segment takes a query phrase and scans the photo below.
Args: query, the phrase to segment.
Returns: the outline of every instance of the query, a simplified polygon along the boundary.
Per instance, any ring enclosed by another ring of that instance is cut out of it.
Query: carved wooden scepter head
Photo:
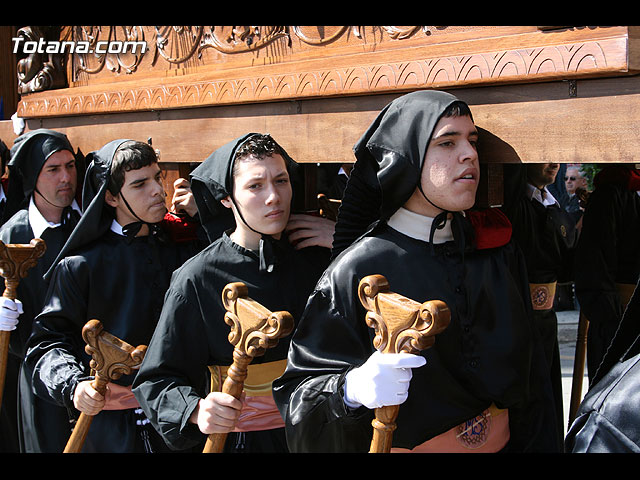
[[[444,302],[437,300],[420,303],[390,291],[389,283],[383,275],[370,275],[361,280],[358,291],[360,301],[367,311],[366,320],[367,325],[375,330],[373,344],[375,349],[383,353],[408,353],[415,354],[434,345],[436,335],[446,329],[450,321],[450,310]],[[375,418],[372,422],[374,429],[370,453],[388,453],[391,448],[393,431],[396,427],[395,421],[399,411],[399,405],[375,408]]]
[[[293,317],[287,311],[272,312],[249,297],[246,285],[240,282],[227,284],[222,293],[223,303],[227,311],[223,320],[232,327],[228,339],[234,347],[233,356],[233,362],[227,373],[228,375],[222,386],[222,392],[229,394],[240,400],[249,364],[255,357],[262,356],[266,350],[277,345],[279,339],[291,333],[294,327]],[[219,453],[223,450],[227,434],[216,433],[209,435],[203,453]]]
[[[107,385],[110,381],[116,380],[122,376],[130,374],[139,367],[143,360],[147,347],[143,345],[135,348],[104,330],[101,321],[93,319],[83,326],[82,335],[86,343],[85,350],[91,357],[90,366],[96,377],[92,382],[92,387],[102,395],[106,395]],[[81,451],[93,417],[82,412],[69,439],[63,453],[76,453]]]
[[[42,239],[36,238],[31,241],[30,244],[6,244],[0,241],[0,275],[4,278],[5,284],[5,289],[2,296],[14,300],[16,299],[18,285],[22,279],[26,277],[28,270],[34,267],[46,250],[46,244]],[[7,362],[9,349],[10,331],[0,331],[0,406],[2,403],[2,399],[6,374]]]

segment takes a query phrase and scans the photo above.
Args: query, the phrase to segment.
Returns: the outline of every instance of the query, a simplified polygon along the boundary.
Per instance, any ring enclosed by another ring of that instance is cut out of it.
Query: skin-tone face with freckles
[[[258,159],[252,155],[240,161],[234,177],[234,204],[229,197],[221,201],[224,206],[233,210],[236,223],[236,228],[230,237],[238,244],[250,249],[258,249],[261,236],[260,233],[279,238],[289,219],[292,194],[292,189],[288,172],[283,158],[278,153]],[[238,214],[236,207],[241,211],[242,217]]]
[[[477,149],[478,132],[471,118],[467,116],[458,116],[454,117],[443,117],[436,125],[424,159],[421,177],[421,184],[425,195],[433,204],[429,203],[417,188],[405,205],[408,210],[427,216],[434,217],[443,211],[439,208],[449,211],[461,211],[471,208],[475,202],[475,197],[479,180],[479,163]]]

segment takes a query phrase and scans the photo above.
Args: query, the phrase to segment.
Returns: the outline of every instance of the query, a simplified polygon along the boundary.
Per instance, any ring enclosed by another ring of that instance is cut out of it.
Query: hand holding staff
[[[16,300],[17,290],[18,285],[21,279],[27,276],[28,270],[34,267],[46,250],[45,242],[41,239],[37,238],[31,241],[30,244],[5,244],[0,241],[0,274],[5,280],[5,289],[2,296],[11,300]],[[0,331],[0,406],[2,402],[4,387],[9,349],[10,331]]]
[[[389,284],[383,275],[371,275],[361,279],[358,292],[361,303],[367,309],[366,322],[376,333],[373,343],[376,350],[384,354],[391,353],[407,353],[416,354],[434,344],[436,335],[444,330],[450,322],[450,311],[445,303],[438,300],[428,301],[421,304],[398,294],[390,292]],[[375,409],[375,418],[372,423],[374,431],[369,453],[388,453],[391,448],[393,431],[396,427],[395,420],[399,410],[399,405],[390,405]]]
[[[83,328],[82,333],[83,338],[87,344],[85,350],[92,358],[90,365],[95,374],[95,379],[92,383],[92,387],[102,395],[106,394],[107,385],[110,381],[118,379],[125,374],[129,374],[142,363],[147,347],[143,346],[133,347],[125,342],[103,330],[102,322],[94,319],[89,321]],[[81,413],[63,453],[77,453],[81,451],[93,418],[94,417]]]
[[[222,294],[223,303],[227,311],[224,318],[225,322],[232,327],[228,340],[235,347],[233,353],[233,363],[228,370],[228,375],[223,384],[222,391],[240,400],[248,367],[253,358],[264,354],[266,350],[275,346],[280,338],[285,336],[293,331],[294,323],[292,316],[288,312],[282,311],[273,313],[257,302],[248,297],[248,290],[245,284],[238,282],[227,284]],[[209,434],[203,453],[219,453],[223,450],[227,434],[223,433]]]

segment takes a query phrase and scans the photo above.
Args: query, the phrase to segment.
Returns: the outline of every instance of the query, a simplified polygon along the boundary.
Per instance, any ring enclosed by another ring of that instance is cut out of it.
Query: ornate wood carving
[[[358,292],[361,303],[367,309],[366,324],[376,331],[373,343],[376,350],[385,353],[410,353],[415,354],[434,345],[436,335],[445,330],[450,321],[450,310],[444,302],[437,300],[420,303],[396,293],[390,292],[390,285],[383,275],[372,275],[361,279]],[[393,432],[396,428],[395,421],[400,405],[380,407],[375,410],[375,418],[372,423],[374,430],[370,453],[389,453],[391,446]]]
[[[20,57],[17,65],[18,87],[18,93],[23,94],[65,87],[67,85],[65,72],[66,56],[59,53],[44,53],[35,51]],[[40,42],[40,40],[60,40],[60,29],[56,27],[48,27],[32,26],[19,29],[16,36],[24,42]]]
[[[37,238],[32,240],[29,244],[5,244],[0,241],[0,275],[4,278],[5,284],[5,288],[2,296],[14,300],[16,299],[16,292],[19,282],[27,276],[28,270],[34,267],[37,263],[39,259],[46,251],[46,243],[41,239]],[[6,375],[7,360],[9,351],[10,331],[0,331],[0,405],[2,404],[2,400]]]
[[[239,399],[242,393],[247,375],[247,369],[254,357],[264,355],[265,351],[277,345],[279,339],[291,333],[294,327],[294,321],[291,315],[286,311],[272,312],[248,296],[248,290],[245,284],[237,282],[228,284],[223,291],[222,296],[223,303],[227,311],[223,320],[232,328],[228,337],[231,344],[235,347],[233,353],[233,361],[222,387],[222,392],[227,393]],[[226,439],[227,434],[210,434],[204,448],[203,453],[222,453]]]
[[[91,369],[95,372],[95,379],[92,383],[93,388],[101,394],[105,396],[108,383],[132,372],[139,367],[143,360],[147,347],[143,345],[135,348],[104,330],[101,322],[95,319],[90,321],[83,327],[82,336],[86,343],[85,350],[92,358],[90,362]],[[63,453],[80,453],[93,418],[94,417],[81,413]]]
[[[140,54],[75,54],[70,63],[69,77],[72,88],[22,98],[18,112],[23,118],[57,115],[68,115],[176,108],[405,91],[420,88],[439,88],[572,78],[629,72],[628,35],[623,27],[566,28],[554,30],[547,26],[529,31],[514,31],[507,26],[502,37],[490,33],[501,27],[451,27],[245,26],[223,27],[192,26],[130,27],[74,27],[73,35],[94,45],[99,40],[146,41],[150,49]]]

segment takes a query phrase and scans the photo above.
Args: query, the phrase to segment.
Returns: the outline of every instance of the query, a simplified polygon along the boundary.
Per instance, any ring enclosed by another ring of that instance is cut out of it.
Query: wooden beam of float
[[[163,163],[197,163],[202,161],[215,149],[248,131],[270,132],[299,163],[354,162],[353,146],[382,108],[398,94],[372,96],[352,97],[347,100],[333,98],[263,104],[205,107],[196,109],[112,114],[97,116],[53,117],[28,122],[29,128],[51,128],[67,134],[75,147],[87,152],[98,149],[112,139],[133,136],[144,141],[151,137]],[[611,79],[578,82],[578,98],[569,98],[567,82],[546,84],[450,90],[470,104],[475,123],[490,134],[490,140],[485,142],[480,157],[481,163],[541,163],[552,161],[563,163],[578,163],[637,162],[640,140],[633,126],[640,124],[640,81],[634,77],[617,80]]]

